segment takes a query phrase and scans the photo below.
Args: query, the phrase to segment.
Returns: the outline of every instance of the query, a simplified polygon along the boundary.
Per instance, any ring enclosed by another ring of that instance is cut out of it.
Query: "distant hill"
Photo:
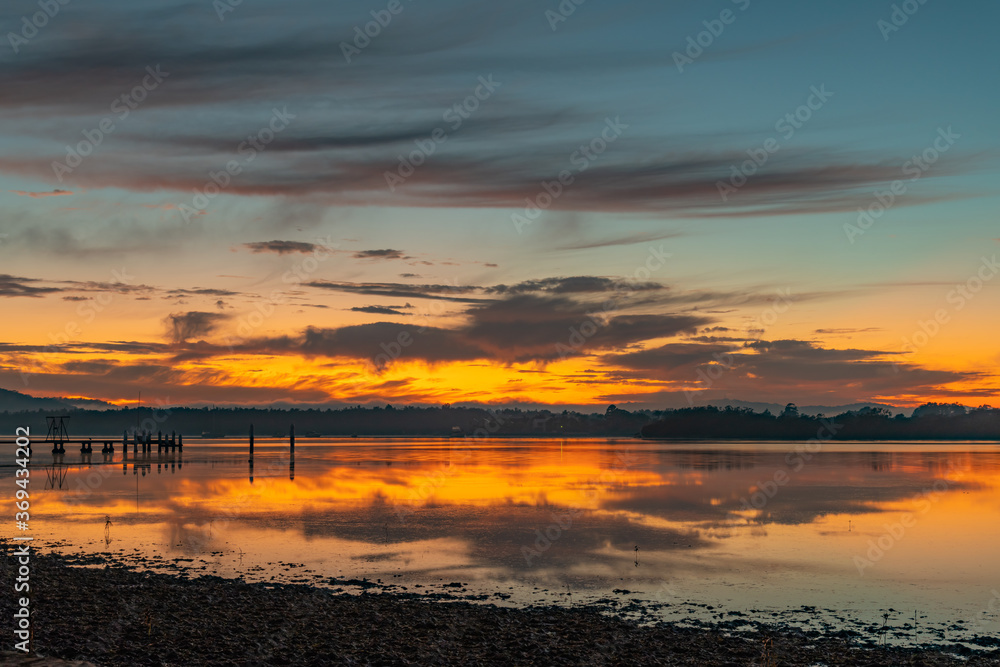
[[[90,410],[104,410],[119,409],[116,405],[102,400],[82,398],[62,398],[56,399],[79,409]]]
[[[68,411],[76,409],[93,410],[101,410],[118,409],[115,405],[101,400],[84,398],[46,398],[36,397],[15,391],[0,388],[0,412],[11,412],[45,410],[58,411]]]
[[[59,411],[72,410],[76,406],[58,399],[39,398],[18,392],[4,389],[0,389],[0,411],[11,412],[29,410],[48,410]]]
[[[887,409],[895,415],[899,413],[909,416],[912,412],[913,408],[901,408],[889,404],[875,403],[855,403],[837,406],[809,406],[797,405],[799,413],[804,415],[813,416],[820,414],[831,416],[853,411],[858,411],[866,407]],[[770,403],[723,399],[708,401],[702,405],[722,408],[729,406],[736,408],[749,408],[758,413],[767,410],[776,415],[781,413],[784,409],[785,405]]]

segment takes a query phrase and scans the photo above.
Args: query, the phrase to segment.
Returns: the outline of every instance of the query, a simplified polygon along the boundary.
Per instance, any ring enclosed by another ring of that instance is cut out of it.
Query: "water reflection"
[[[521,440],[452,440],[298,441],[298,465],[288,444],[259,438],[248,462],[246,444],[189,441],[185,462],[180,451],[154,455],[150,451],[112,456],[116,465],[53,463],[69,480],[34,497],[32,505],[50,535],[77,545],[92,543],[95,526],[114,519],[117,543],[186,557],[215,555],[213,568],[227,574],[218,554],[234,552],[269,576],[281,569],[266,564],[286,560],[303,563],[320,574],[393,578],[413,582],[436,579],[474,581],[484,588],[534,586],[605,593],[618,587],[651,594],[669,589],[671,599],[701,599],[738,608],[811,604],[833,609],[873,606],[895,599],[946,615],[983,604],[980,593],[1000,585],[994,564],[1000,547],[1000,447],[968,444],[830,445],[809,453],[787,444],[665,445],[637,441]],[[119,462],[124,476],[111,475]]]

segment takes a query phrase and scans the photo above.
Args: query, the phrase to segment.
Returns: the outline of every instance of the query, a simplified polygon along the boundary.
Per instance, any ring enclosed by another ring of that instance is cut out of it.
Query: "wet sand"
[[[32,555],[34,651],[41,656],[116,666],[152,665],[720,665],[1000,665],[1000,648],[961,657],[930,649],[919,650],[860,646],[845,637],[824,636],[761,624],[755,633],[735,633],[724,627],[687,628],[674,624],[643,625],[611,616],[599,608],[507,607],[388,593],[349,594],[302,584],[262,584],[204,576],[194,578],[134,570],[90,556]],[[13,584],[13,560],[5,549],[0,584],[7,591]],[[9,619],[13,611],[13,595],[0,598],[0,614]]]

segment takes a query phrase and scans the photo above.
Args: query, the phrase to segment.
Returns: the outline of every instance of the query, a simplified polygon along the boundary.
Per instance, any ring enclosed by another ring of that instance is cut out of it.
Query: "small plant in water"
[[[883,612],[883,626],[879,630],[880,637],[878,643],[879,645],[883,646],[887,646],[887,640],[888,632],[889,628],[887,622],[888,622],[889,614],[888,612]]]
[[[773,642],[771,638],[766,638],[763,642],[763,648],[761,656],[761,665],[764,667],[777,667],[777,659],[774,653],[773,646]]]

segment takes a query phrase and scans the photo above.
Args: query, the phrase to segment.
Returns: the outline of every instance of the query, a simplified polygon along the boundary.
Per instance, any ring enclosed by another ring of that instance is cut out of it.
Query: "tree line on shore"
[[[252,423],[258,437],[275,436],[286,437],[293,423],[298,437],[407,435],[416,436],[638,436],[651,439],[840,440],[1000,440],[1000,410],[985,406],[971,409],[955,404],[929,403],[917,408],[909,418],[882,408],[865,408],[832,416],[800,414],[794,404],[788,404],[781,413],[757,412],[745,407],[696,407],[657,411],[645,410],[630,411],[611,405],[603,412],[589,413],[511,408],[386,406],[329,409],[203,408],[182,407],[68,411],[70,433],[75,436],[119,435],[124,431],[176,432],[185,436],[246,436]],[[12,434],[15,427],[29,425],[36,440],[46,433],[46,410],[0,412],[0,426]]]
[[[702,439],[802,440],[1000,440],[1000,410],[986,406],[970,409],[958,404],[927,403],[915,409],[910,418],[883,408],[865,408],[828,417],[824,415],[801,415],[794,404],[789,403],[779,415],[765,411],[761,413],[745,408],[698,407],[671,411],[655,422],[645,425],[641,430],[642,437],[657,439]]]

